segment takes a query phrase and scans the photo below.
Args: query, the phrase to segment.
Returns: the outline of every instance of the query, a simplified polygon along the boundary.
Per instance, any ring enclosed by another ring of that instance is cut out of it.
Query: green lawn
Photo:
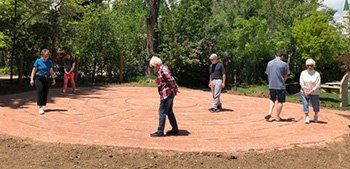
[[[320,97],[321,107],[325,108],[341,110],[350,110],[350,107],[340,108],[339,105],[340,103],[339,98],[339,94],[332,93],[328,93],[321,91],[320,93]],[[259,86],[255,86],[239,87],[237,88],[237,92],[233,92],[236,94],[240,94],[249,96],[264,97],[268,98],[269,96],[268,92],[269,90],[267,85],[257,85]],[[287,95],[287,102],[298,103],[302,104],[301,103],[301,99],[299,94],[295,95]],[[350,99],[350,94],[349,97]],[[350,106],[350,101],[349,104]]]

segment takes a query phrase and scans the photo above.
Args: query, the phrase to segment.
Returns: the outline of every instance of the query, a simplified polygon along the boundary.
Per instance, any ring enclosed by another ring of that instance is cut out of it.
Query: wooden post
[[[347,72],[343,77],[340,83],[340,107],[347,107],[348,105],[348,87],[349,83],[348,85],[349,74]]]

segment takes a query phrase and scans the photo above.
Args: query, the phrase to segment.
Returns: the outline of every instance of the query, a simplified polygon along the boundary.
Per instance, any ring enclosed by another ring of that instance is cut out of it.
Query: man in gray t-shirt
[[[266,120],[269,120],[271,118],[272,112],[277,100],[276,121],[281,121],[280,113],[281,113],[283,106],[284,101],[285,103],[285,91],[286,87],[285,86],[285,82],[287,78],[288,72],[288,65],[284,62],[282,61],[283,57],[283,53],[279,52],[275,55],[275,59],[271,60],[268,64],[265,73],[267,74],[268,78],[269,85],[270,101],[269,111],[267,115],[265,117]]]
[[[225,86],[226,77],[225,73],[225,69],[223,65],[223,64],[218,62],[218,58],[216,54],[212,54],[210,57],[211,62],[210,69],[209,85],[208,85],[211,89],[213,97],[213,102],[212,107],[208,110],[213,113],[216,112],[220,112],[222,109],[222,105],[220,101],[220,96],[222,88],[226,87]]]

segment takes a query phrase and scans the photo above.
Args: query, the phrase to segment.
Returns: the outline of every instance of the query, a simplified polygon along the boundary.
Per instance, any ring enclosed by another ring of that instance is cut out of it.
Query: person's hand
[[[177,87],[176,89],[176,93],[180,93],[179,89]]]
[[[32,78],[30,81],[30,85],[33,86],[34,86],[34,80]]]
[[[225,83],[222,83],[221,86],[221,88],[225,88]]]
[[[56,82],[54,78],[52,81],[52,86],[56,84]]]
[[[209,82],[208,86],[211,88],[212,86],[212,82]]]

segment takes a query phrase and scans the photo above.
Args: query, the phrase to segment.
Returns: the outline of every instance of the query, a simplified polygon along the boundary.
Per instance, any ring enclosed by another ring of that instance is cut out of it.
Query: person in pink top
[[[76,93],[76,87],[74,79],[74,72],[76,65],[75,60],[70,52],[68,52],[65,57],[64,62],[64,82],[63,93],[67,93],[66,92],[68,85],[68,80],[69,78],[73,91],[73,93]]]

